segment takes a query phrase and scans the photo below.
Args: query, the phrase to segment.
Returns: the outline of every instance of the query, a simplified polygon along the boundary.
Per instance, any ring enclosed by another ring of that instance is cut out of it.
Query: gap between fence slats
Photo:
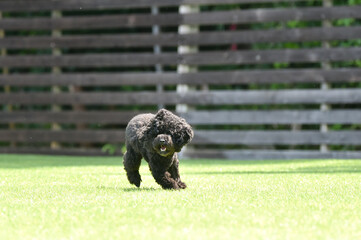
[[[65,17],[60,19],[42,18],[20,19],[22,18],[6,18],[0,20],[0,29],[9,30],[48,30],[55,29],[68,30],[75,29],[79,30],[84,29],[109,29],[123,27],[150,27],[154,25],[165,26],[192,25],[230,24],[241,24],[256,23],[273,22],[296,21],[312,21],[333,20],[345,18],[361,18],[361,6],[355,5],[356,6],[320,7],[315,7],[293,8],[289,9],[285,8],[271,9],[242,10],[192,13],[181,15],[176,13],[162,14],[157,15],[145,14],[98,16],[74,17]]]

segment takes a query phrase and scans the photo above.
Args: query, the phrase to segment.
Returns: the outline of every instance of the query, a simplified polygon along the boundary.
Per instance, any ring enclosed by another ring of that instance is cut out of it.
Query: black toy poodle
[[[126,128],[125,138],[126,142],[126,151],[123,162],[129,182],[139,187],[142,180],[139,171],[142,157],[148,162],[151,172],[156,182],[161,185],[163,189],[186,189],[186,184],[180,180],[179,167],[179,161],[176,152],[180,152],[183,146],[189,143],[192,139],[194,134],[190,125],[182,118],[177,116],[165,109],[161,109],[155,114],[139,114],[130,120]]]

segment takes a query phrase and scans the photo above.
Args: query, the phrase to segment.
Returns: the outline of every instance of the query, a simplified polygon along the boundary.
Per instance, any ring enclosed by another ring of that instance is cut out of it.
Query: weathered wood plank
[[[297,42],[314,41],[348,40],[359,38],[361,31],[361,27],[333,27],[331,28],[315,27],[314,28],[286,29],[258,30],[228,31],[202,32],[198,34],[194,34],[180,35],[178,42],[179,44],[188,45],[204,45],[227,44],[238,43],[242,44],[263,43]]]
[[[109,29],[123,27],[149,27],[153,25],[165,26],[186,25],[199,25],[222,24],[240,24],[285,21],[311,21],[332,20],[344,18],[361,18],[361,6],[356,5],[354,6],[318,7],[290,8],[261,9],[208,12],[203,12],[180,15],[178,13],[162,14],[155,15],[147,14],[119,15],[75,17],[64,17],[59,19],[43,18],[8,18],[0,19],[0,29],[9,30],[43,30],[60,29],[64,30],[77,29]]]
[[[177,64],[178,60],[178,57],[176,53],[170,54],[164,54],[155,55],[151,53],[146,53],[138,54],[78,54],[70,55],[52,56],[48,55],[46,56],[42,55],[26,56],[8,56],[0,58],[0,66],[17,67],[34,67],[36,66],[53,67],[57,66],[62,67],[105,67],[128,66],[139,66],[161,64]]]
[[[139,86],[163,84],[166,85],[175,85],[181,82],[180,75],[173,73],[156,73],[152,72],[132,73],[111,73],[64,73],[56,75],[57,74],[13,74],[5,76],[0,75],[0,86],[50,86],[54,85],[63,86],[73,85],[78,86],[117,86],[128,85]],[[339,75],[343,77],[343,74]],[[355,75],[352,79],[356,77]]]
[[[80,86],[114,86],[131,85],[136,86],[155,85],[159,84],[166,85],[170,85],[185,84],[192,85],[213,84],[217,85],[224,84],[238,84],[261,83],[322,83],[326,82],[331,83],[349,83],[361,81],[361,69],[353,68],[345,68],[341,69],[332,69],[328,70],[320,69],[291,69],[279,70],[225,71],[208,71],[182,74],[172,73],[156,73],[152,72],[136,73],[76,73],[48,74],[20,74],[0,75],[0,86],[54,86],[52,85],[65,86],[71,85]],[[218,79],[222,79],[221,83]]]
[[[361,56],[361,48],[354,47],[350,48],[337,48],[325,49],[321,48],[309,49],[295,49],[273,50],[254,50],[232,51],[217,51],[185,54],[169,53],[163,53],[155,55],[150,53],[124,54],[78,54],[55,56],[33,55],[35,56],[6,56],[0,57],[0,66],[7,67],[34,67],[38,66],[47,67],[108,67],[131,66],[149,66],[157,64],[168,65],[176,65],[180,64],[191,65],[208,65],[231,64],[258,64],[278,62],[287,63],[294,63],[332,61],[343,61],[360,60]]]
[[[8,122],[17,123],[50,123],[54,122],[61,123],[85,123],[108,124],[126,124],[130,119],[136,115],[145,112],[135,111],[87,111],[89,112],[77,111],[51,112],[45,111],[18,111],[16,112],[0,112],[0,123],[10,123]]]
[[[166,46],[176,46],[180,41],[179,35],[175,33],[165,33],[157,35],[147,34],[142,33],[140,34],[124,34],[114,35],[116,34],[108,35],[103,34],[95,35],[72,35],[57,37],[42,36],[40,37],[8,37],[0,40],[0,45],[1,45],[9,49],[23,49],[30,48],[47,49],[56,47],[59,48],[80,48],[84,49],[89,48],[106,47],[110,48],[119,47],[123,48],[126,47],[135,47],[159,45]]]
[[[183,15],[183,24],[207,25],[214,24],[238,24],[257,23],[285,21],[308,21],[329,20],[333,20],[343,18],[360,18],[361,5],[355,5],[353,6],[318,7],[286,8],[268,8],[262,9],[262,8],[246,10],[219,11],[209,12],[203,12],[196,14],[187,14]]]
[[[101,10],[105,9],[126,8],[142,8],[154,6],[161,7],[169,6],[192,5],[202,5],[225,4],[235,4],[258,3],[271,3],[282,2],[286,0],[121,0],[123,1],[111,0],[94,1],[88,0],[68,0],[64,1],[56,0],[48,1],[50,0],[32,0],[32,4],[29,4],[28,0],[2,0],[0,3],[0,10],[3,11],[19,12],[20,11],[43,11],[56,9],[57,10],[92,10],[96,9]],[[289,0],[286,2],[295,2],[302,1],[304,0]]]
[[[316,28],[302,29],[260,30],[232,31],[200,32],[201,33],[179,35],[175,33],[165,33],[156,35],[144,34],[99,35],[75,35],[56,37],[45,36],[37,37],[9,37],[0,39],[0,46],[9,49],[20,49],[35,48],[39,49],[62,48],[83,48],[81,49],[104,47],[112,48],[117,47],[143,47],[157,45],[166,46],[189,45],[207,45],[224,44],[243,43],[241,44],[268,42],[268,43],[291,42],[316,41],[347,40],[361,38],[361,27],[342,27],[324,28],[314,27]]]
[[[50,93],[12,93],[0,94],[0,101],[4,104],[20,104],[29,105],[38,104],[42,105],[53,104],[75,104],[73,103],[88,105],[118,104],[122,105],[131,104],[142,104],[146,105],[163,104],[178,104],[182,103],[192,105],[211,105],[234,104],[287,104],[306,103],[310,104],[331,103],[341,104],[342,103],[361,103],[361,89],[334,89],[326,91],[310,89],[308,90],[260,90],[238,91],[212,91],[208,92],[198,91],[191,91],[186,93],[166,92],[161,93],[153,92],[138,92],[132,93],[128,92],[120,93],[109,92],[95,93],[60,93],[56,94]]]
[[[98,16],[64,17],[60,19],[55,19],[43,17],[33,18],[6,18],[0,20],[0,29],[9,30],[49,30],[54,29],[68,30],[97,29],[110,29],[124,27],[149,27],[153,25],[179,25],[182,21],[182,16],[178,14],[163,14],[159,15],[141,14],[135,14],[133,15],[106,15]]]
[[[255,51],[257,50],[233,51],[226,51],[204,52],[196,54],[181,55],[179,60],[181,64],[198,65],[206,65],[229,64],[255,64],[279,62],[280,63],[289,63],[291,62],[296,63],[330,61],[336,61],[359,60],[361,57],[361,48],[346,48],[318,49],[303,49],[267,50]]]
[[[64,130],[60,131],[42,130],[0,130],[0,141],[11,141],[32,143],[43,142],[48,142],[52,141],[72,143],[99,143],[120,142],[124,142],[124,131],[116,130]]]
[[[361,151],[333,151],[325,152],[305,150],[262,150],[210,150],[198,149],[194,150],[190,149],[186,149],[188,150],[182,155],[186,158],[192,158],[223,159],[246,160],[255,160],[278,159],[361,159]],[[306,171],[299,171],[299,173],[306,173]],[[247,173],[253,173],[251,172],[244,172]]]
[[[361,110],[334,110],[325,112],[316,110],[270,110],[268,111],[192,111],[179,114],[188,121],[191,125],[228,125],[251,124],[318,124],[322,123],[333,124],[361,124]],[[62,112],[32,111],[16,111],[14,112],[0,112],[0,123],[50,123],[54,122],[61,123],[86,123],[109,124],[126,124],[135,115],[148,112],[132,111],[98,111],[78,112],[74,111]]]
[[[327,132],[311,131],[238,131],[208,130],[199,130],[195,132],[195,136],[192,142],[194,144],[231,144],[254,145],[272,145],[276,144],[281,145],[315,145],[324,144],[347,145],[361,145],[361,131],[331,131]]]
[[[165,64],[168,62],[175,65],[178,61],[176,54],[163,54],[159,55],[147,54],[141,54],[84,54],[53,56],[33,55],[35,56],[9,56],[0,58],[0,66],[17,67],[33,67],[37,66],[52,67],[56,66],[67,67],[105,67],[128,66],[136,66],[153,65],[157,63],[161,64]]]
[[[326,82],[330,83],[343,82],[357,82],[361,81],[361,69],[351,68],[346,69],[331,69],[327,70],[319,69],[294,69],[274,70],[230,71],[214,71],[183,74],[181,76],[180,82],[183,84],[213,84],[217,85],[224,84],[248,84],[255,83],[259,84],[266,83],[321,83]],[[166,84],[162,80],[161,84]]]
[[[188,122],[195,125],[210,125],[255,124],[318,124],[322,123],[333,124],[354,124],[361,123],[361,110],[334,110],[330,111],[306,110],[277,110],[255,111],[228,111],[225,110],[221,111],[189,111],[180,115],[188,121]]]

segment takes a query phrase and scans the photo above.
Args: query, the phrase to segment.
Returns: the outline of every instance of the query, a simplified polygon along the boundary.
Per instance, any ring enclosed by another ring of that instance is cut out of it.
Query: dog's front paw
[[[139,188],[142,180],[140,178],[138,179],[133,182],[130,182],[133,184],[137,187]]]
[[[140,173],[129,173],[127,174],[129,182],[132,184],[133,184],[139,188],[142,180],[141,179],[140,175],[138,174]]]
[[[179,181],[177,184],[180,189],[184,189],[188,186],[183,182]]]

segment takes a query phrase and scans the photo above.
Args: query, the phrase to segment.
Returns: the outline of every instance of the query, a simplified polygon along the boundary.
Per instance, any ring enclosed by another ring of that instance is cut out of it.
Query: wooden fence
[[[361,158],[361,5],[338,4],[333,6],[331,0],[309,1],[246,0],[121,0],[65,0],[61,1],[37,0],[2,0],[0,4],[0,104],[0,153],[27,153],[99,155],[104,145],[119,150],[124,141],[124,128],[131,117],[142,112],[156,112],[157,108],[163,106],[186,118],[195,128],[195,138],[184,153],[185,157],[229,158],[238,159],[326,158]],[[187,6],[195,10],[184,13],[179,8]],[[193,30],[181,31],[182,26]],[[182,104],[187,108],[176,108]]]

